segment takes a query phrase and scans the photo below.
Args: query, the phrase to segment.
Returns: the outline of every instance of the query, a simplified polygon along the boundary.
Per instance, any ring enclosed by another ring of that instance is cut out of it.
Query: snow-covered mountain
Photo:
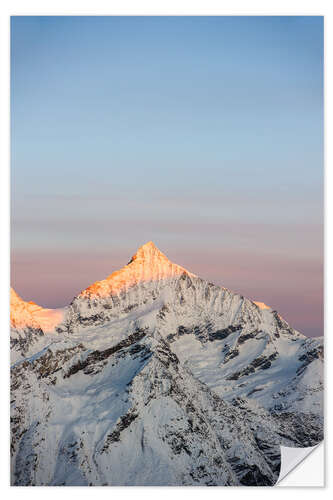
[[[280,446],[311,446],[323,439],[322,380],[323,348],[321,339],[309,339],[294,330],[274,310],[262,303],[256,303],[202,279],[171,262],[150,242],[140,248],[125,267],[83,291],[65,309],[55,313],[39,311],[39,316],[13,292],[12,311],[12,483],[20,485],[74,485],[78,484],[107,485],[269,485],[277,482],[280,466]],[[47,329],[40,319],[41,315],[49,318]]]
[[[55,327],[63,320],[63,309],[49,309],[43,308],[32,301],[26,302],[11,288],[10,291],[10,305],[11,341],[12,356],[24,355],[29,349],[28,348],[47,333],[54,332]]]

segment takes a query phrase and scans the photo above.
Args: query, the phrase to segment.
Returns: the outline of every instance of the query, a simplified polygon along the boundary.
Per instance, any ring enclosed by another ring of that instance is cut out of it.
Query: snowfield
[[[171,262],[150,242],[139,249],[127,266],[80,293],[67,308],[53,312],[23,301],[13,290],[11,297],[11,456],[12,485],[274,485],[278,478],[281,464],[280,446],[310,447],[323,440],[323,339],[310,339],[293,330],[277,313],[263,303],[255,303],[228,290],[209,283]]]

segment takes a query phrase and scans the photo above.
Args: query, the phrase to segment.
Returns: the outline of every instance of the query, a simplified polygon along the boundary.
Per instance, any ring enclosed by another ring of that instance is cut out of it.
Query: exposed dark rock
[[[64,374],[64,378],[67,378],[73,375],[79,371],[87,368],[90,364],[105,360],[115,353],[125,348],[130,346],[134,343],[139,341],[145,336],[147,332],[146,330],[138,329],[133,334],[128,336],[127,338],[120,342],[116,345],[110,348],[100,351],[96,350],[89,354],[83,361],[79,360],[78,362],[71,366],[69,370]]]

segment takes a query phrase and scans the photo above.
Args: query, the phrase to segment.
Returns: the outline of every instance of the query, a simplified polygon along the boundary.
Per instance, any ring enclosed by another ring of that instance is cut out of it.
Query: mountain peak
[[[63,309],[52,309],[44,308],[31,301],[27,302],[20,297],[15,290],[11,286],[10,291],[10,320],[12,328],[26,328],[24,327],[42,328],[44,332],[52,332],[58,324],[63,320]]]
[[[139,247],[137,251],[132,257],[129,263],[129,264],[135,261],[140,261],[149,262],[157,258],[158,259],[166,260],[168,261],[167,257],[160,251],[152,241],[150,241]]]
[[[169,279],[184,274],[195,276],[185,269],[171,262],[156,246],[151,240],[140,247],[132,257],[129,263],[119,270],[114,272],[105,279],[94,283],[86,289],[81,292],[79,296],[94,297],[104,297],[112,295],[116,295],[127,290],[131,287],[144,282],[158,282],[162,280]]]

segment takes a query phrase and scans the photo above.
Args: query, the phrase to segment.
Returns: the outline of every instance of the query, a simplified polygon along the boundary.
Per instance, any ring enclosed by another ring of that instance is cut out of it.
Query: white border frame
[[[9,143],[9,15],[16,15],[325,15],[325,165],[325,321],[326,347],[328,347],[329,326],[332,322],[328,303],[330,295],[331,267],[328,256],[332,254],[332,231],[328,221],[332,211],[332,203],[329,196],[332,189],[332,176],[328,167],[331,148],[329,142],[329,114],[331,104],[328,89],[332,87],[331,68],[328,52],[332,60],[331,44],[333,26],[331,12],[333,2],[328,0],[297,0],[264,1],[248,0],[227,2],[215,0],[142,0],[112,1],[62,0],[45,2],[41,0],[22,1],[17,0],[5,1],[0,5],[0,48],[1,82],[0,104],[1,116],[0,152],[1,158],[0,178],[1,249],[0,295],[1,346],[1,424],[2,436],[6,435],[0,454],[0,483],[2,491],[12,497],[28,496],[33,498],[47,495],[51,497],[60,494],[66,497],[78,493],[82,498],[94,495],[108,496],[112,495],[142,498],[167,498],[171,495],[183,498],[188,496],[191,500],[203,494],[216,497],[221,495],[238,496],[244,493],[247,497],[267,495],[267,488],[201,488],[197,487],[169,488],[111,488],[95,487],[92,491],[88,488],[65,488],[60,491],[53,487],[15,488],[9,488],[9,462],[8,458],[9,428],[9,365],[8,342],[9,295],[9,164],[10,160]],[[306,498],[329,493],[331,479],[326,475],[327,488],[300,488],[302,496]],[[274,494],[294,495],[293,489],[270,488],[270,494]],[[325,468],[327,472],[331,466],[326,453]],[[326,382],[328,382],[329,363],[325,363]],[[330,429],[326,426],[326,441],[330,436]],[[330,400],[326,406],[326,422],[328,422],[328,410]],[[326,359],[333,355],[326,352]],[[330,449],[329,442],[326,448]]]

